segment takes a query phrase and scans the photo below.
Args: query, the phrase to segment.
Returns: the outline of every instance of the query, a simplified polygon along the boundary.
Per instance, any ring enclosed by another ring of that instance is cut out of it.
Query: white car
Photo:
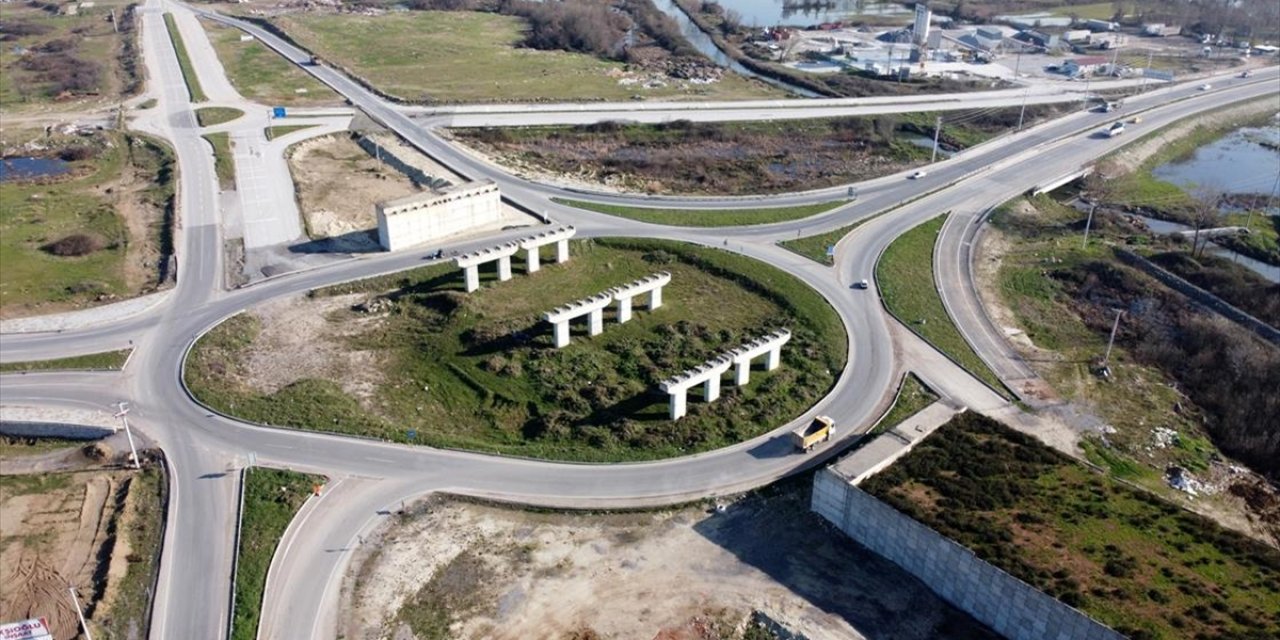
[[[864,290],[869,288],[869,281],[866,279],[862,279],[857,282],[854,285],[855,288]]]
[[[1199,90],[1203,91],[1207,91],[1211,89],[1212,88],[1210,84],[1204,84],[1199,87]]]
[[[927,176],[927,172],[923,170],[919,170],[912,173],[909,177],[909,179],[915,180],[923,178]]]

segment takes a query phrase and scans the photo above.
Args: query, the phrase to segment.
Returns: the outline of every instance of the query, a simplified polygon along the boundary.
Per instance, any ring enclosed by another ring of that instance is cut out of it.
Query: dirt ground
[[[588,515],[535,513],[433,497],[409,508],[409,513],[366,542],[344,584],[344,638],[413,640],[440,637],[502,639],[535,638],[741,638],[747,625],[763,619],[808,638],[994,638],[974,620],[946,605],[912,577],[860,547],[808,510],[809,478],[728,502],[722,513],[704,506],[649,513]],[[436,619],[435,633],[422,634],[423,620]]]
[[[248,349],[241,370],[247,372],[243,384],[267,393],[274,393],[283,387],[300,379],[311,378],[341,381],[343,390],[366,404],[374,395],[376,386],[383,382],[377,352],[357,350],[346,347],[344,337],[366,333],[368,323],[380,323],[382,314],[358,315],[352,313],[346,322],[329,322],[330,314],[345,312],[350,306],[368,298],[364,293],[330,298],[310,299],[298,296],[277,299],[256,307],[253,314],[260,320],[261,332]]]
[[[307,231],[314,238],[328,238],[376,228],[374,205],[378,202],[405,196],[422,191],[404,175],[367,154],[345,132],[307,140],[292,147],[288,153],[290,169]]]
[[[135,565],[137,553],[150,554],[150,550],[133,548],[130,534],[139,518],[140,501],[149,499],[133,490],[137,473],[131,470],[104,469],[81,454],[77,446],[34,454],[42,467],[51,465],[63,470],[32,475],[11,475],[16,466],[11,464],[0,479],[0,576],[5,587],[0,591],[0,620],[18,620],[44,616],[50,623],[55,639],[80,638],[77,617],[68,596],[67,585],[74,585],[96,636],[104,629],[103,621],[112,617],[112,607],[122,607],[119,616],[145,615],[146,607],[135,608],[133,603],[120,605],[121,585],[130,571],[148,569],[152,564]],[[145,627],[145,620],[131,619],[106,625],[112,631]],[[21,456],[8,455],[8,463],[21,462]]]

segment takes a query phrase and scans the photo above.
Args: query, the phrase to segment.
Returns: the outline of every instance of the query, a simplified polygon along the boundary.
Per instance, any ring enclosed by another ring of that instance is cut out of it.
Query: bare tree
[[[1206,234],[1201,243],[1201,230],[1215,227],[1219,221],[1219,205],[1223,193],[1222,189],[1212,185],[1207,185],[1196,188],[1192,194],[1191,213],[1194,232],[1191,252],[1193,257],[1199,257],[1208,243],[1209,238]]]

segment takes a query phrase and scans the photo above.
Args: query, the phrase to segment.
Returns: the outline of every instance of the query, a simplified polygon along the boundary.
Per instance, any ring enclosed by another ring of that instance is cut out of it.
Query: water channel
[[[736,11],[741,17],[741,23],[746,26],[757,27],[788,26],[807,26],[850,19],[855,16],[900,18],[903,24],[909,23],[914,10],[900,4],[878,0],[716,0],[727,11]]]
[[[683,35],[697,50],[717,64],[745,77],[753,78],[805,98],[817,98],[823,96],[809,90],[772,78],[760,75],[743,66],[718,48],[710,37],[697,26],[673,0],[654,0],[656,6],[679,24]]]
[[[1184,161],[1164,164],[1151,171],[1154,177],[1176,185],[1189,192],[1199,189],[1210,189],[1226,194],[1253,194],[1276,195],[1277,186],[1280,182],[1280,122],[1268,126],[1242,128],[1218,140],[1197,149],[1192,157]]]

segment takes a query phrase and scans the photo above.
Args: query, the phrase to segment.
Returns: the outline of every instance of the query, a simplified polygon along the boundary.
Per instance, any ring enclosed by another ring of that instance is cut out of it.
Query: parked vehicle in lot
[[[927,176],[927,172],[923,170],[918,170],[910,175],[909,179],[915,180],[923,178]]]
[[[819,443],[828,441],[836,431],[833,420],[829,417],[819,415],[809,424],[799,427],[792,432],[792,440],[796,448],[808,453]]]

